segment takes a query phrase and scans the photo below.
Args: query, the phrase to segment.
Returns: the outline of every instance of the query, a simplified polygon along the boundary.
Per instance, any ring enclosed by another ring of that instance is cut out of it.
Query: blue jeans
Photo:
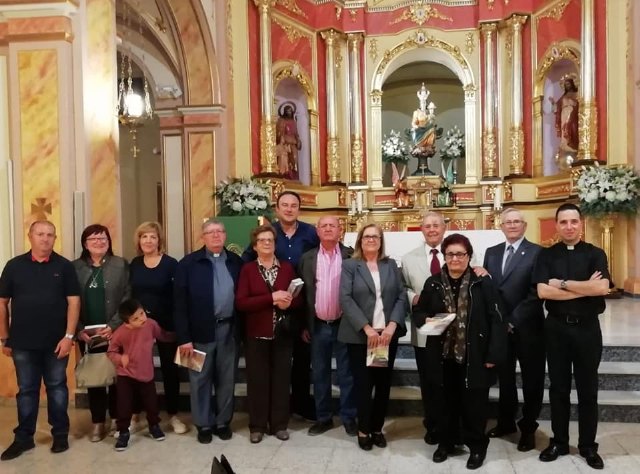
[[[41,381],[44,380],[47,396],[48,422],[52,426],[51,433],[53,437],[68,436],[69,429],[68,404],[68,393],[66,371],[68,357],[58,359],[52,349],[44,350],[25,350],[13,349],[12,354],[13,361],[15,366],[19,391],[17,395],[18,425],[14,430],[16,441],[25,442],[32,442],[36,427],[40,396]]]
[[[189,371],[191,411],[193,423],[200,428],[220,428],[230,424],[234,408],[235,373],[237,365],[236,348],[236,343],[232,321],[216,323],[215,342],[205,343],[194,343],[193,348],[207,353],[202,372]],[[212,405],[212,386],[215,391],[215,401]]]
[[[343,422],[350,422],[355,420],[357,413],[353,379],[346,345],[337,340],[339,323],[328,324],[316,319],[311,336],[312,377],[313,381],[317,421],[322,422],[329,420],[333,415],[331,389],[332,385],[331,366],[332,355],[335,354],[337,369],[337,379],[340,390],[340,416]]]

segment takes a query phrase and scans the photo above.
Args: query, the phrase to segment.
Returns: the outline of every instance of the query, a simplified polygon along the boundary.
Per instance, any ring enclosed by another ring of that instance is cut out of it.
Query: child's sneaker
[[[149,427],[149,433],[152,438],[157,441],[161,441],[165,439],[165,435],[163,431],[160,428],[158,424],[154,425]]]
[[[127,449],[128,448],[128,444],[130,437],[130,435],[128,431],[124,432],[120,432],[117,439],[115,446],[115,450],[118,451],[123,451]]]

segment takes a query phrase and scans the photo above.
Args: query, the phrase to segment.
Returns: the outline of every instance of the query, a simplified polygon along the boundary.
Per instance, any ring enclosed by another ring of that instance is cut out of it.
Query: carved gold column
[[[511,122],[509,135],[510,145],[510,153],[509,174],[512,176],[520,176],[524,174],[524,141],[523,118],[522,66],[522,28],[528,17],[518,15],[514,15],[506,21],[512,36],[512,60],[511,64],[512,70],[512,99]]]
[[[340,155],[339,157],[340,144],[338,136],[338,125],[337,106],[338,102],[336,86],[336,65],[335,50],[336,44],[341,37],[340,33],[333,29],[330,29],[321,33],[322,38],[326,41],[326,89],[327,97],[326,101],[327,107],[327,161],[328,181],[333,183],[340,182]]]
[[[351,183],[364,183],[363,167],[364,145],[363,147],[362,129],[360,72],[360,52],[363,39],[362,33],[351,33],[347,35],[348,40],[349,54],[351,109]]]
[[[579,144],[578,153],[578,161],[587,160],[596,160],[597,142],[597,109],[595,99],[595,53],[594,8],[594,0],[583,0],[581,9],[582,15],[582,28],[581,39],[582,47],[581,70],[581,99],[579,108],[578,123]]]
[[[483,128],[482,141],[483,143],[482,178],[494,178],[498,176],[497,155],[497,147],[495,121],[495,86],[494,63],[495,56],[494,37],[497,27],[497,23],[486,23],[481,25],[481,32],[484,42],[484,67],[485,71],[484,78],[484,107]]]
[[[277,159],[275,151],[275,124],[273,98],[272,69],[271,32],[271,24],[270,15],[271,9],[275,6],[276,0],[254,0],[255,5],[258,7],[260,18],[260,45],[261,77],[261,96],[262,120],[260,132],[261,153],[260,157],[261,172],[266,174],[277,173]]]

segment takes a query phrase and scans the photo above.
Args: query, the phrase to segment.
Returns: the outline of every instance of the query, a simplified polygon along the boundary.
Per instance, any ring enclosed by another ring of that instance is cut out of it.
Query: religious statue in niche
[[[553,106],[553,111],[555,115],[555,126],[557,135],[560,139],[560,143],[555,158],[560,169],[564,169],[569,166],[576,159],[579,145],[578,130],[578,114],[579,108],[578,93],[578,89],[576,85],[577,78],[575,74],[567,74],[560,78],[564,91],[563,95],[556,101],[550,97],[549,99]]]
[[[419,108],[413,112],[410,134],[413,146],[410,154],[418,159],[418,166],[416,170],[412,175],[435,175],[428,167],[428,159],[436,154],[435,142],[442,134],[442,128],[438,129],[435,119],[435,104],[431,101],[427,106],[427,100],[431,92],[426,88],[423,82],[421,88],[418,90],[417,95],[419,102]]]
[[[279,173],[286,178],[295,180],[299,179],[298,164],[298,153],[301,148],[302,143],[299,136],[295,117],[296,111],[296,106],[292,101],[288,101],[281,104],[278,110],[278,117],[276,125],[276,151]]]

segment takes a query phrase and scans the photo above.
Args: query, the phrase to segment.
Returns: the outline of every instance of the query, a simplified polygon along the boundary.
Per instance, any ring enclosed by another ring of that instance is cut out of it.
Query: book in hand
[[[290,293],[292,297],[296,297],[300,292],[301,291],[304,284],[304,283],[301,278],[296,278],[291,281],[287,291]]]
[[[178,348],[175,355],[174,362],[176,364],[188,368],[197,372],[201,372],[203,368],[204,362],[206,357],[206,353],[198,350],[193,349],[193,355],[185,357],[180,353],[180,349]]]
[[[90,338],[90,340],[87,344],[90,350],[106,346],[110,343],[107,338],[97,333],[108,326],[105,324],[97,324],[93,325],[85,326],[83,330]]]
[[[369,367],[388,367],[389,355],[389,345],[379,345],[372,349],[368,349],[367,354],[366,365]]]
[[[429,318],[427,318],[425,324],[421,327],[417,329],[419,334],[427,336],[431,336],[442,335],[446,329],[456,317],[456,313],[438,313],[433,316]]]

